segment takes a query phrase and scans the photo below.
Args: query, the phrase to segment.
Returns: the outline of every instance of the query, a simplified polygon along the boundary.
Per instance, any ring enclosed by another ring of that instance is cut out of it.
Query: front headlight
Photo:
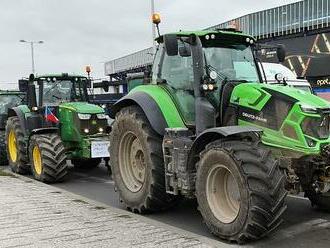
[[[78,118],[81,120],[87,120],[91,119],[91,114],[84,114],[78,113]]]
[[[101,114],[97,114],[97,118],[100,119],[106,119],[106,115],[103,113]]]

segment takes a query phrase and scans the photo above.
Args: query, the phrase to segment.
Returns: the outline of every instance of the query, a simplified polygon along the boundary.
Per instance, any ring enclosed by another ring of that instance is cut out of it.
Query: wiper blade
[[[232,79],[230,80],[225,80],[228,82],[237,82],[247,83],[251,82],[243,79]]]

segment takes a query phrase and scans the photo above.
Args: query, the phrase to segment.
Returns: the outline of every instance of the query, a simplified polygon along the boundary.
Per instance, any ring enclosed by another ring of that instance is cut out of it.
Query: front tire
[[[163,159],[162,150],[162,138],[153,130],[142,109],[136,106],[131,106],[122,109],[117,115],[112,128],[110,139],[110,164],[112,168],[112,173],[115,184],[122,201],[129,210],[140,213],[163,210],[173,205],[175,197],[166,193],[165,186],[165,180]]]
[[[31,168],[34,178],[42,182],[49,183],[53,183],[60,182],[64,180],[67,174],[67,169],[68,169],[66,161],[65,149],[60,137],[56,134],[43,134],[41,135],[35,135],[31,137],[30,142],[29,151],[29,155],[31,163]]]
[[[6,145],[9,163],[12,171],[19,174],[27,174],[30,172],[30,168],[28,164],[27,143],[26,139],[25,139],[23,130],[21,126],[20,121],[18,117],[14,116],[9,118],[6,125]]]
[[[202,153],[198,164],[196,186],[196,192],[199,209],[208,228],[215,235],[223,239],[240,243],[244,243],[251,240],[256,240],[266,235],[280,225],[282,221],[281,216],[286,208],[285,202],[286,192],[284,188],[285,180],[283,173],[280,170],[278,164],[271,156],[269,151],[250,142],[234,141],[217,141],[208,145]]]

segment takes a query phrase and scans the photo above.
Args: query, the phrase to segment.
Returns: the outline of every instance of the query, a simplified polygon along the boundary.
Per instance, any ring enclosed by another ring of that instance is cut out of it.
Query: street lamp
[[[24,43],[29,43],[31,47],[31,51],[32,67],[32,73],[35,74],[35,67],[34,52],[34,44],[42,44],[45,42],[41,40],[39,41],[28,41],[21,39],[23,40],[19,40],[19,42]]]
[[[154,24],[152,23],[154,22],[151,22],[152,26],[152,30],[153,46],[155,50],[156,44],[155,40],[156,38],[156,28]],[[155,13],[155,5],[154,0],[151,0],[151,18]]]

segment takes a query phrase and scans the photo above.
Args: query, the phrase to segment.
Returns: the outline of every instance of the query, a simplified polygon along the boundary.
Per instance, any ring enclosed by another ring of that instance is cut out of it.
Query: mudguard
[[[249,126],[227,126],[225,127],[219,127],[207,129],[196,138],[190,150],[189,156],[188,163],[190,170],[195,170],[195,161],[194,161],[201,151],[205,149],[205,146],[213,141],[233,136],[242,135],[250,137],[253,139],[260,139],[261,133],[262,135],[263,130],[257,127]]]
[[[111,113],[110,117],[115,119],[115,115],[123,108],[132,105],[138,105],[144,112],[146,116],[152,127],[159,135],[164,136],[165,132],[165,129],[172,126],[169,124],[160,108],[159,104],[151,95],[146,92],[142,91],[136,91],[124,97],[111,107],[110,111]],[[183,122],[179,125],[184,126]]]

